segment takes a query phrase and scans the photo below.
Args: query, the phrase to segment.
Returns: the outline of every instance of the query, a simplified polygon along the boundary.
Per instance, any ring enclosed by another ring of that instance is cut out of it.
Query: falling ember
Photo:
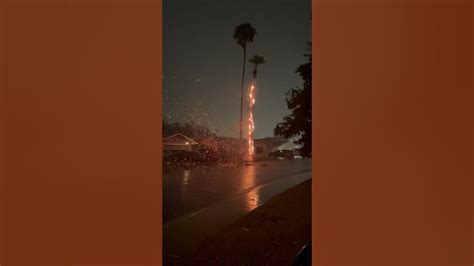
[[[250,88],[249,99],[249,105],[248,134],[248,148],[249,160],[253,160],[255,151],[254,148],[253,134],[254,130],[254,124],[253,109],[255,102],[254,92],[255,88],[254,84],[252,84]]]

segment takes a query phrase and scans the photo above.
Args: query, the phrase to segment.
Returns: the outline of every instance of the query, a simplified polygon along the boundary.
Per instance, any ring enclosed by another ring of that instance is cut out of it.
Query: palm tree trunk
[[[246,57],[246,46],[243,47],[244,52],[243,61],[243,67],[241,85],[241,96],[240,115],[240,139],[242,139],[243,120],[243,100],[244,82],[245,69]]]

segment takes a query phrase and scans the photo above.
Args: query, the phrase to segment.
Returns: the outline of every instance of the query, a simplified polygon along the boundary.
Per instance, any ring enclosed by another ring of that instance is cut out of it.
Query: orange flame
[[[254,147],[254,143],[253,138],[254,128],[253,107],[255,103],[255,99],[254,94],[255,87],[253,83],[250,88],[249,99],[250,106],[249,107],[249,116],[248,123],[249,121],[248,128],[248,148],[249,160],[253,160],[255,152]]]

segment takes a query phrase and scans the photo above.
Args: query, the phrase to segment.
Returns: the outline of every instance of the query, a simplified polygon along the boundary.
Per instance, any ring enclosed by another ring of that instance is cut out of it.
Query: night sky
[[[181,122],[192,121],[209,126],[212,130],[217,130],[219,135],[238,137],[239,133],[240,105],[240,92],[243,52],[232,37],[235,28],[239,23],[249,22],[258,31],[253,43],[248,44],[245,84],[249,84],[253,67],[247,60],[255,54],[263,55],[268,63],[259,66],[257,85],[255,112],[255,138],[273,136],[273,128],[285,115],[289,114],[285,101],[285,92],[293,87],[302,85],[302,80],[295,72],[296,68],[307,61],[305,57],[307,42],[311,41],[311,0],[268,0],[264,1],[248,0],[243,1],[227,0],[163,0],[163,119],[170,122]],[[244,123],[247,117],[246,107],[248,103],[245,97],[244,106]],[[247,94],[247,85],[244,89],[244,98]]]

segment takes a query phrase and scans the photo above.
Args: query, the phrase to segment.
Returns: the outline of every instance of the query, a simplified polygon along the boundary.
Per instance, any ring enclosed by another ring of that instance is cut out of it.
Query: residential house
[[[188,151],[192,151],[196,150],[199,146],[198,142],[182,134],[178,133],[164,138],[163,141],[163,149],[166,151],[174,151],[179,150]]]
[[[300,147],[291,140],[286,140],[285,138],[277,137],[266,137],[268,138],[254,139],[255,159],[265,159],[270,157],[269,154],[276,151],[292,151],[296,156]]]

